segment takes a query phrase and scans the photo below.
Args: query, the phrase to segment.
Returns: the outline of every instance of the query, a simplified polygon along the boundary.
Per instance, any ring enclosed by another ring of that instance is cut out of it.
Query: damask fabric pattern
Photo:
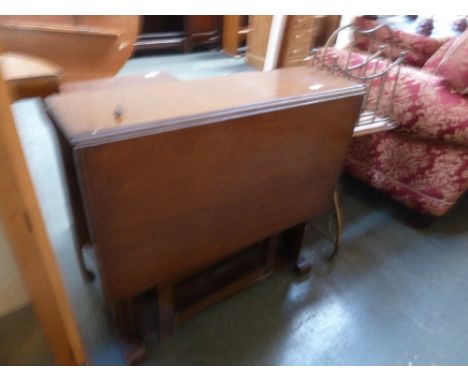
[[[380,113],[389,114],[399,125],[399,131],[403,131],[425,139],[442,140],[449,143],[454,143],[468,146],[468,98],[451,91],[442,78],[413,67],[402,65],[400,71],[394,97],[394,103],[390,105],[394,82],[398,71],[392,70],[385,84],[379,108]],[[334,49],[328,49],[325,61],[329,64],[336,62],[339,66],[344,67],[348,59],[349,51]],[[370,85],[369,108],[374,109],[381,79],[375,79]],[[349,61],[352,66],[365,62],[366,55],[353,52]],[[389,62],[379,61],[377,71],[384,69]],[[374,64],[370,63],[367,71],[372,74]]]
[[[436,70],[445,54],[452,44],[455,38],[451,38],[438,49],[426,62],[423,66],[422,69],[427,72],[430,73],[434,74],[435,70]]]
[[[406,63],[413,66],[422,67],[426,62],[448,39],[438,39],[417,34],[410,33],[399,30],[392,30],[393,34],[393,39],[392,43],[394,47],[393,52],[388,51],[384,53],[391,59],[396,59],[402,51],[407,51],[406,59]],[[371,39],[358,33],[354,37],[354,43],[357,48],[363,51],[368,52]],[[363,17],[356,17],[354,20],[354,25],[363,29],[372,29],[378,25],[378,21],[367,19]],[[387,29],[381,29],[376,36],[377,41],[369,51],[373,52],[377,51],[380,42],[388,42],[390,35]]]
[[[346,161],[345,169],[354,176],[381,190],[409,207],[428,214],[439,216],[447,212],[468,187],[468,147],[436,143],[416,138],[403,133],[391,131],[355,138]]]
[[[392,110],[389,101],[397,71],[392,71],[384,89],[380,112],[390,112],[399,126],[396,130],[362,137],[354,139],[346,164],[347,171],[410,207],[434,215],[442,215],[452,206],[468,187],[468,98],[452,92],[444,83],[442,78],[413,67],[402,66]],[[349,51],[330,49],[327,53],[325,60],[328,64],[334,62],[343,67],[347,61]],[[374,107],[380,79],[370,83],[369,106]],[[352,53],[349,61],[353,66],[365,61],[366,55]],[[380,61],[377,70],[384,68],[389,62]],[[374,71],[371,63],[369,70]]]

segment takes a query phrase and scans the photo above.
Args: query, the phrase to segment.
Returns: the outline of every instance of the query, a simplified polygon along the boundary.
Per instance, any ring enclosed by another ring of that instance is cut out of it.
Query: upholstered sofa
[[[412,35],[409,41],[401,34],[396,34],[398,43],[402,49],[410,49],[410,64],[419,65],[426,58],[422,67],[402,65],[396,90],[393,108],[391,115],[398,125],[397,129],[365,136],[354,139],[345,166],[346,172],[380,190],[409,207],[424,214],[439,216],[445,214],[457,201],[468,188],[468,98],[467,94],[468,56],[468,30],[461,37],[438,43],[421,35],[421,41],[416,41]],[[331,49],[327,55],[327,61],[346,59],[348,53],[343,50]],[[383,101],[389,100],[391,86],[397,75],[393,73],[384,92]],[[363,62],[367,56],[365,52],[352,54],[353,64]],[[363,39],[354,42],[364,50],[368,48],[367,42]],[[371,91],[370,99],[375,96],[375,92]],[[357,22],[371,22],[357,19]]]

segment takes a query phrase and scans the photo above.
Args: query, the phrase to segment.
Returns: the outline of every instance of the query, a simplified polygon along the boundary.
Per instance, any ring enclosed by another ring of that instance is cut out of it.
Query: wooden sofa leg
[[[417,212],[419,213],[412,214],[407,220],[407,224],[411,227],[417,229],[425,229],[429,227],[432,223],[434,220],[434,216],[427,214],[421,213]]]

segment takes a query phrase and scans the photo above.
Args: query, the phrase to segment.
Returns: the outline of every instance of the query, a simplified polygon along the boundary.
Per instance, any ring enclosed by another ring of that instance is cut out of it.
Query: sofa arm
[[[402,66],[396,90],[393,108],[393,118],[400,126],[401,130],[425,139],[434,139],[468,146],[468,97],[452,92],[442,78],[412,67]]]

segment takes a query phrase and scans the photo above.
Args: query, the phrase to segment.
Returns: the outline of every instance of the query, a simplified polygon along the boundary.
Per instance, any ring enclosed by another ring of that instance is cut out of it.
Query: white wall
[[[3,227],[0,221],[0,317],[1,317],[22,307],[29,303],[30,300],[23,281],[20,275],[11,249]]]
[[[337,41],[335,46],[341,49],[346,47],[351,41],[352,37],[351,31],[352,30],[348,29],[347,30],[340,32],[338,35]],[[340,27],[347,25],[351,23],[355,16],[356,15],[342,15],[341,21],[340,23]]]

